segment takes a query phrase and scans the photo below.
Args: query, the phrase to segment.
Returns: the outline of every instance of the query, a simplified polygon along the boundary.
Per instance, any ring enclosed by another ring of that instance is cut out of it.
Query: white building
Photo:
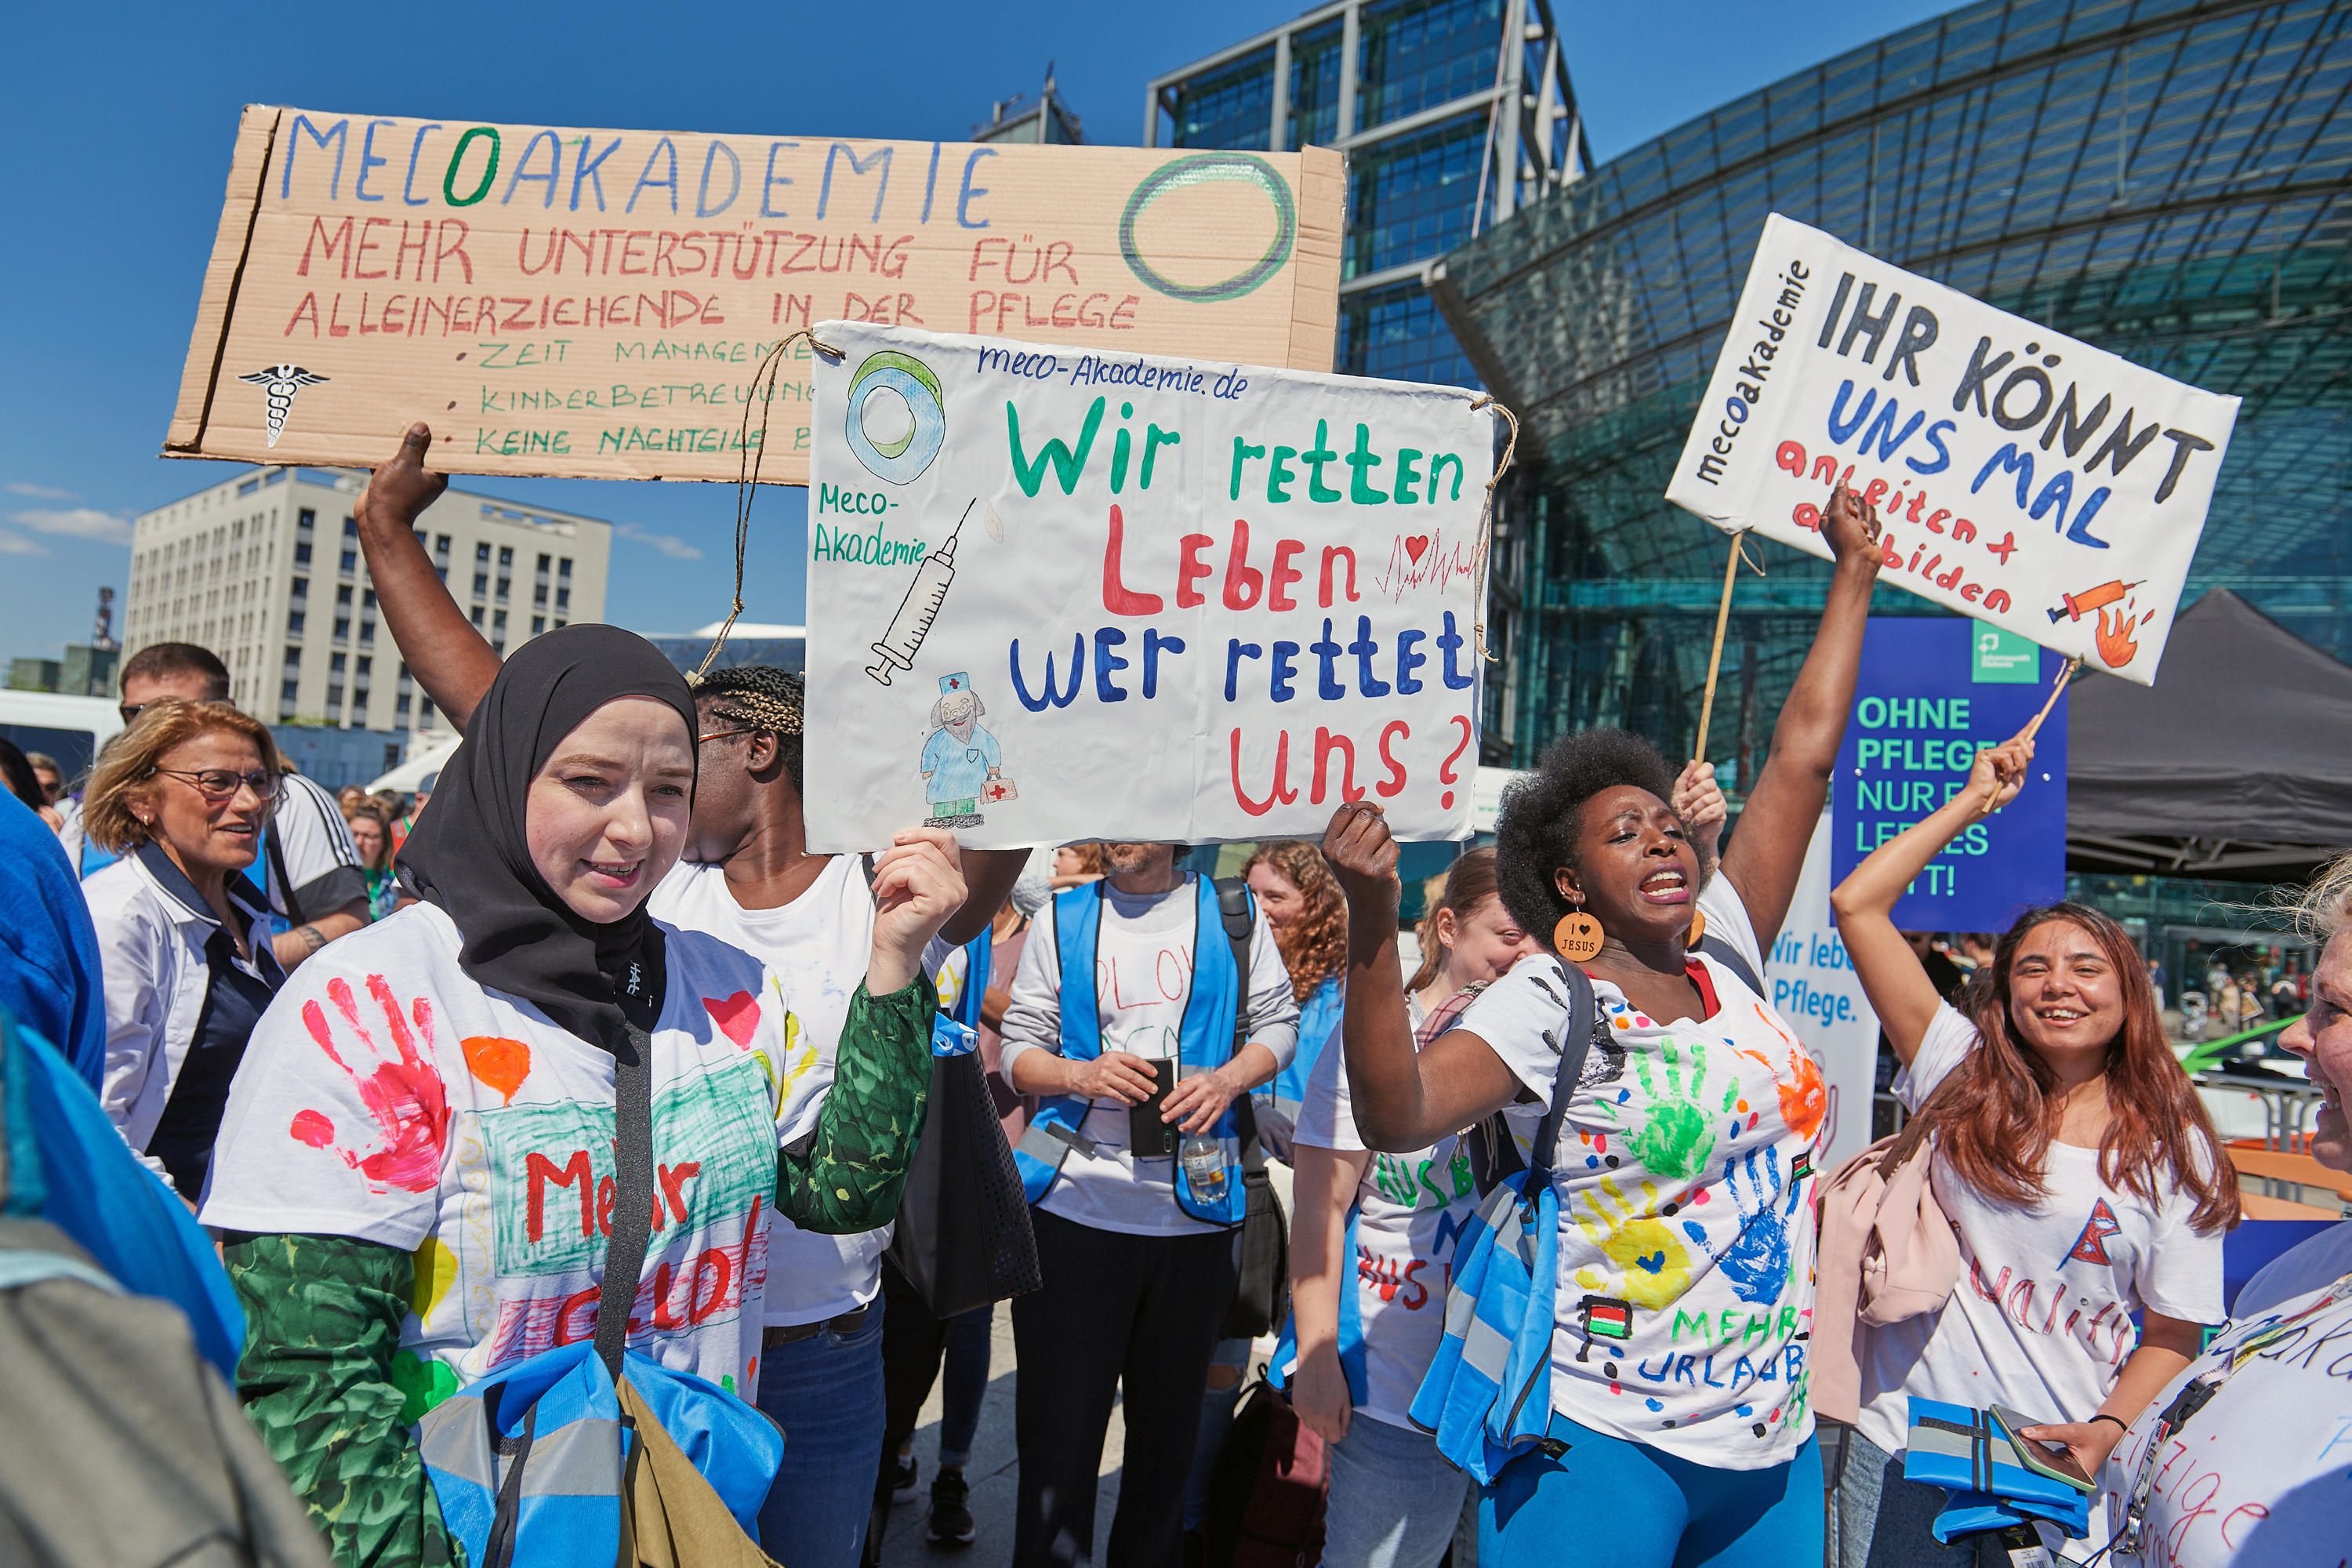
[[[300,721],[382,730],[446,730],[387,633],[380,634],[375,596],[362,562],[353,514],[365,476],[341,471],[269,467],[248,471],[135,519],[125,615],[124,658],[152,643],[186,640],[215,650],[230,668],[236,704],[269,722]],[[604,618],[611,526],[603,521],[524,507],[451,489],[425,511],[416,531],[459,604],[500,652],[553,626]]]

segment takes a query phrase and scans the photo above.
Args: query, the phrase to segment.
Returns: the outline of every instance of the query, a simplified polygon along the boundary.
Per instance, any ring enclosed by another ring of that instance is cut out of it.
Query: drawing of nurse
[[[924,746],[919,765],[930,810],[927,826],[971,826],[982,821],[976,807],[990,780],[1001,777],[1002,751],[996,737],[980,723],[986,709],[971,685],[969,674],[961,671],[940,678],[940,694],[929,713],[933,731]]]

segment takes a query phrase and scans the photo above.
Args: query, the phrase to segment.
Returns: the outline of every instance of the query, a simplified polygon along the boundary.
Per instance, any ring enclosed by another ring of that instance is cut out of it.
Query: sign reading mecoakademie
[[[1328,370],[1336,333],[1343,160],[1326,149],[1287,154],[735,136],[423,121],[253,106],[245,110],[166,454],[321,464],[374,464],[414,420],[434,426],[436,468],[492,474],[736,479],[765,422],[761,479],[806,482],[811,387],[806,344],[793,343],[772,389],[751,392],[752,374],[777,342],[821,320],[847,319],[1052,341],[1114,360],[1157,352]]]
[[[1728,335],[1665,497],[1729,532],[1752,530],[1827,558],[1819,516],[1835,482],[1850,481],[1880,512],[1885,579],[1940,604],[2143,684],[2152,683],[2221,468],[2240,400],[2196,389],[1875,258],[1776,214],[1768,219]]]

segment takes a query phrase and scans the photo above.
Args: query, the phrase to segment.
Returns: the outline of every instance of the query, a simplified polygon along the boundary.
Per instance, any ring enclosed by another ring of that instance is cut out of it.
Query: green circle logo
[[[1138,278],[1157,292],[1187,302],[1213,303],[1245,296],[1275,275],[1289,258],[1297,233],[1296,211],[1288,184],[1265,159],[1244,153],[1207,153],[1171,161],[1147,176],[1131,194],[1121,217],[1118,239],[1123,258]],[[1230,278],[1201,284],[1184,284],[1166,277],[1142,255],[1136,240],[1136,228],[1143,214],[1160,197],[1177,189],[1227,183],[1244,184],[1262,191],[1273,205],[1276,219],[1276,233],[1264,255]]]

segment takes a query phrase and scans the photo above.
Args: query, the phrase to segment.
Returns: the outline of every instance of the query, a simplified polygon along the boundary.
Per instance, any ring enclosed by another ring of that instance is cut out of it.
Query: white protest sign
[[[1482,503],[1493,467],[1493,415],[1465,391],[1158,356],[1111,354],[857,323],[820,325],[809,520],[806,805],[813,849],[869,850],[914,823],[948,826],[969,847],[1008,847],[1098,838],[1205,842],[1319,833],[1341,799],[1377,799],[1401,838],[1467,838],[1475,765]]]
[[[1766,960],[1766,979],[1773,1006],[1822,1060],[1828,1106],[1815,1158],[1815,1168],[1827,1173],[1870,1143],[1879,1023],[1862,989],[1835,924],[1830,901],[1833,817],[1825,810],[1811,841],[1786,918]]]
[[[1665,498],[1728,531],[1753,531],[1826,557],[1819,517],[1834,480],[1847,479],[1880,510],[1885,580],[2139,683],[2152,685],[2234,423],[2239,399],[2200,391],[1891,265],[1777,214],[1769,217],[1729,333]]]

